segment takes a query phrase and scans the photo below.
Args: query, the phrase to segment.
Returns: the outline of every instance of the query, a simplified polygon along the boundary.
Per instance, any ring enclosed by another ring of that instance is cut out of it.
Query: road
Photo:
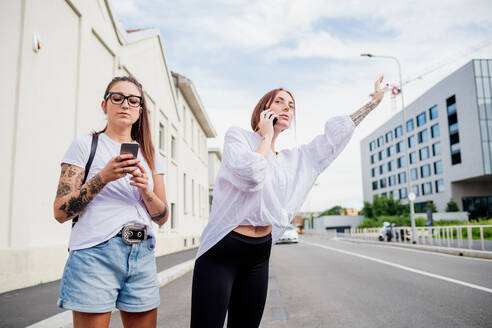
[[[492,327],[492,261],[460,257],[385,246],[361,244],[303,236],[299,244],[275,245],[272,250],[270,273],[269,292],[261,327],[392,327]],[[191,277],[190,273],[161,289],[161,303],[158,316],[158,327],[189,327]],[[112,319],[111,327],[122,327],[119,313],[114,313]]]

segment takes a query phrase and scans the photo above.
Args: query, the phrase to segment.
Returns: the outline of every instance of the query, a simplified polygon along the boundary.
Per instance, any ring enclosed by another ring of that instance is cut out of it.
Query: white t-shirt
[[[277,156],[271,151],[268,161],[263,155],[256,152],[262,138],[259,134],[236,127],[230,128],[225,135],[223,154],[223,159],[215,180],[210,219],[202,234],[197,258],[208,250],[232,230],[239,225],[265,226],[272,225],[272,242],[275,243],[281,236],[290,222],[301,207],[317,178],[340,153],[345,148],[353,133],[355,126],[350,116],[339,116],[331,119],[326,122],[323,134],[319,135],[309,143],[296,148],[283,150],[279,152]]]
[[[107,184],[86,207],[79,216],[79,220],[72,229],[69,246],[70,250],[82,249],[91,247],[109,239],[118,233],[122,227],[128,224],[133,224],[146,227],[148,235],[153,236],[152,221],[139,192],[138,188],[130,185],[132,175],[128,174],[126,176]],[[86,182],[100,172],[112,158],[119,155],[121,144],[108,137],[105,133],[100,133],[98,140],[98,145]],[[85,169],[90,154],[92,139],[92,135],[84,135],[76,138],[70,146],[61,163],[71,164]],[[164,174],[164,166],[157,150],[155,154],[155,171],[152,173],[139,147],[138,159],[145,169],[149,180],[149,187],[153,190],[153,183],[152,174]]]

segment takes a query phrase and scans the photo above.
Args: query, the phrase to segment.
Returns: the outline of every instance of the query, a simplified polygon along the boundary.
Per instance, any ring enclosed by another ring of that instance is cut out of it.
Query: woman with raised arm
[[[61,163],[61,174],[54,206],[55,219],[61,223],[79,217],[71,232],[69,247],[70,252],[63,275],[58,303],[59,307],[72,310],[74,327],[108,327],[112,310],[119,308],[124,327],[156,327],[157,309],[160,303],[159,290],[154,253],[155,238],[151,223],[164,224],[169,216],[163,178],[163,163],[155,153],[151,140],[148,114],[141,84],[131,77],[116,77],[108,85],[101,104],[102,109],[107,117],[107,125],[102,131],[89,135],[80,136],[73,141]],[[130,143],[137,156],[127,153],[120,154],[123,143]],[[89,170],[85,172],[90,157],[94,157]],[[88,179],[84,184],[85,173]],[[96,152],[91,156],[93,148]]]
[[[262,97],[253,111],[251,122],[252,132],[236,127],[229,128],[225,136],[222,163],[215,181],[212,207],[209,222],[203,232],[193,274],[191,317],[191,328],[222,328],[227,314],[227,328],[255,328],[259,326],[265,305],[268,285],[268,272],[271,247],[280,237],[305,200],[316,179],[343,150],[352,136],[354,129],[382,100],[386,87],[381,87],[383,76],[375,84],[375,89],[370,102],[349,116],[334,117],[326,122],[324,132],[309,143],[296,148],[275,152],[275,142],[280,133],[289,128],[296,114],[295,102],[291,92],[283,89],[272,90]]]

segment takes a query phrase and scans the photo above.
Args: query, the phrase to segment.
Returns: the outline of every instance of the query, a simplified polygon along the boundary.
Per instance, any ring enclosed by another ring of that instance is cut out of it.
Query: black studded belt
[[[128,225],[124,227],[123,227],[121,231],[115,236],[117,236],[121,237],[125,243],[129,245],[139,243],[145,240],[151,236],[147,236],[147,233],[145,228],[140,226],[132,225]]]

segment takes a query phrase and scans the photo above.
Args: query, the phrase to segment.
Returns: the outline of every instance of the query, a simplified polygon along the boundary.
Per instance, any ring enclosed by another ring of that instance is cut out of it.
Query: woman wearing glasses
[[[195,265],[193,277],[191,316],[191,327],[222,328],[227,313],[227,328],[259,327],[266,299],[268,283],[268,270],[271,245],[277,241],[300,208],[316,179],[341,152],[349,141],[355,128],[365,116],[381,102],[386,88],[381,88],[383,76],[376,82],[372,101],[351,115],[335,117],[326,122],[324,133],[302,147],[275,152],[275,141],[280,133],[289,128],[296,114],[294,98],[289,91],[282,89],[273,90],[264,95],[254,109],[251,121],[252,132],[235,127],[228,130],[225,136],[222,164],[215,180],[213,200],[209,222],[202,235]]]
[[[54,204],[55,219],[61,223],[80,216],[71,233],[69,247],[70,251],[63,275],[58,303],[60,307],[72,310],[74,327],[108,327],[112,310],[116,307],[120,310],[122,321],[125,327],[156,327],[157,308],[160,302],[154,251],[155,240],[151,222],[161,225],[166,222],[168,215],[163,176],[163,164],[155,153],[149,128],[149,119],[141,84],[131,77],[116,77],[107,86],[101,106],[107,117],[107,125],[103,130],[92,135],[83,135],[73,141],[61,162],[61,174]],[[121,143],[134,143],[139,145],[138,155],[120,154]],[[97,147],[84,184],[85,168],[90,156],[93,140],[97,140]]]

